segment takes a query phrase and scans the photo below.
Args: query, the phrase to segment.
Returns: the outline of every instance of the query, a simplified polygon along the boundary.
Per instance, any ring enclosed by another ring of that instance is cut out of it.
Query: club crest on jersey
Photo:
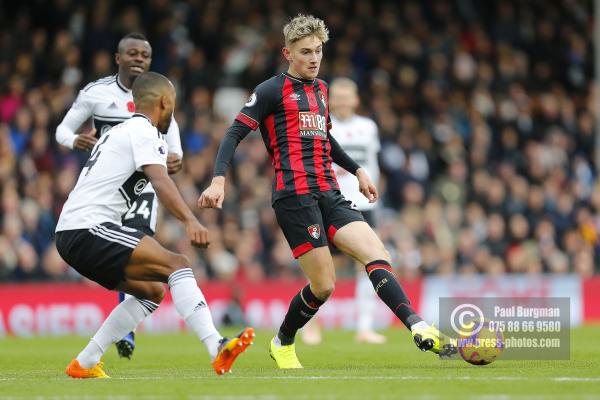
[[[320,226],[317,224],[312,224],[314,225],[310,225],[307,229],[310,236],[315,239],[319,239],[320,237]]]

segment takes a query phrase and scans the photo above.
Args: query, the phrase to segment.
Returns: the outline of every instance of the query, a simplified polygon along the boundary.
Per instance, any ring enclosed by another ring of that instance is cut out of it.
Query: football
[[[458,339],[458,346],[459,352],[463,359],[467,362],[474,365],[486,365],[491,363],[501,356],[505,346],[503,333],[498,329],[496,325],[487,321],[476,322],[471,334],[461,335]]]

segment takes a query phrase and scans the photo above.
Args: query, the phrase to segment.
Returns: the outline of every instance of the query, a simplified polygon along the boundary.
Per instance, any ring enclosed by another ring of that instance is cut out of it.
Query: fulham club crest
[[[310,226],[307,228],[310,236],[315,239],[319,239],[320,237],[320,226],[317,224],[315,224]]]

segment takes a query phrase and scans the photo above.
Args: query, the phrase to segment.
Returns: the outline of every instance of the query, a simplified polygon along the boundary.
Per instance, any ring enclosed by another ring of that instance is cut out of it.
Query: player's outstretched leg
[[[133,352],[135,349],[135,334],[133,330],[125,336],[120,340],[115,343],[119,357],[124,358],[131,359]],[[126,297],[126,293],[119,292],[118,295],[119,303],[123,302]]]
[[[364,265],[370,280],[378,296],[403,323],[406,327],[410,329],[417,347],[423,351],[431,351],[442,356],[450,356],[458,352],[455,343],[440,332],[437,328],[430,326],[414,311],[405,293],[394,275],[389,261],[390,256],[383,244],[369,225],[364,222],[355,221],[348,224],[339,229],[334,236],[334,244],[344,252],[353,257]]]
[[[412,333],[414,341],[418,348],[424,351],[431,351],[442,356],[450,356],[458,352],[455,344],[435,327],[429,325],[421,319],[411,306],[410,302],[407,297],[392,271],[391,265],[385,260],[376,260],[366,264],[366,270],[376,292],[382,300],[394,313]]]
[[[155,310],[164,296],[164,288],[158,282],[134,282],[128,281],[128,285],[143,298],[129,297],[116,306],[87,345],[69,365],[66,369],[66,374],[74,378],[109,378],[102,368],[101,357],[111,345],[121,338],[128,332],[132,331],[141,321]]]

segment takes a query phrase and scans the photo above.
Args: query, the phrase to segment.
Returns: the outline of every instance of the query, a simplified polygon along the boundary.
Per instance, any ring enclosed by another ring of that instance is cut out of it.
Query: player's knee
[[[166,294],[166,290],[162,284],[157,284],[159,285],[155,285],[149,286],[145,297],[149,300],[157,304],[160,304],[164,298]]]
[[[188,268],[192,265],[189,259],[186,255],[174,253],[170,258],[169,263],[170,274],[180,269],[184,268]]]
[[[391,263],[391,255],[389,251],[382,245],[381,250],[381,258],[389,263]]]
[[[315,293],[313,293],[318,299],[322,301],[326,301],[333,293],[335,289],[335,283],[333,282],[329,282],[327,283],[323,283],[319,285],[315,285],[311,284],[311,290]]]

